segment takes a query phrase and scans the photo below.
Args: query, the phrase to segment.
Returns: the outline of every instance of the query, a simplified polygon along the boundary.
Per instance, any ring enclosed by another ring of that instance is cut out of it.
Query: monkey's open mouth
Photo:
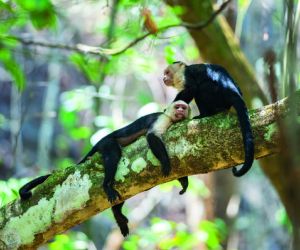
[[[182,119],[186,118],[185,117],[184,113],[179,113],[175,114],[175,116],[178,120]]]
[[[172,80],[171,79],[163,78],[163,81],[165,85],[170,86],[172,85]]]

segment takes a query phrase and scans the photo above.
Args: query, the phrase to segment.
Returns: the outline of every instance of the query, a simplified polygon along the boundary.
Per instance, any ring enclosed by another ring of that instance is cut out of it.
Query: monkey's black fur
[[[42,176],[41,176],[29,182],[20,188],[19,193],[20,197],[24,200],[29,199],[32,195],[32,194],[31,190],[37,186],[45,181],[51,174],[46,175]]]
[[[239,88],[226,70],[222,66],[211,64],[195,64],[193,65],[185,66],[184,75],[185,82],[184,89],[178,93],[174,101],[182,100],[188,103],[194,98],[200,112],[199,116],[194,118],[201,118],[213,115],[217,113],[229,110],[232,105],[236,110],[243,138],[245,153],[245,162],[241,169],[233,168],[232,171],[235,176],[239,177],[243,175],[251,168],[254,158],[254,147],[253,136],[249,120],[248,111]],[[173,64],[180,63],[181,62],[176,62]]]
[[[115,201],[121,195],[113,187],[115,174],[116,174],[118,164],[121,157],[121,147],[127,146],[141,136],[147,133],[146,139],[147,137],[148,144],[153,153],[161,163],[162,171],[163,175],[165,176],[169,175],[171,169],[170,162],[166,148],[161,140],[151,129],[159,117],[164,112],[157,112],[142,117],[121,129],[115,131],[101,139],[87,154],[78,164],[84,163],[86,160],[97,152],[102,153],[105,174],[104,177],[103,186],[104,190],[107,195],[110,202]],[[122,207],[124,203],[125,202],[112,206],[112,210],[117,223],[124,237],[129,233],[128,224],[128,220],[125,215],[122,214]],[[19,193],[22,200],[25,200],[30,198],[32,194],[31,189],[44,182],[50,175],[46,175],[37,178],[26,184],[20,189]],[[181,195],[185,192],[188,186],[188,180],[187,176],[182,178],[178,179],[182,186]]]

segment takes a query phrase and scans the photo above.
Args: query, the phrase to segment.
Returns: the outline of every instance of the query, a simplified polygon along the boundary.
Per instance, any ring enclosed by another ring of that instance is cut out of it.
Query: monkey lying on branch
[[[114,202],[117,198],[121,198],[120,194],[113,187],[118,164],[121,158],[122,152],[122,148],[134,142],[138,138],[145,134],[149,147],[158,160],[160,161],[162,173],[165,176],[169,175],[171,169],[169,157],[166,149],[161,137],[164,132],[174,123],[189,117],[190,112],[189,105],[183,101],[176,101],[167,107],[166,111],[149,114],[140,118],[128,125],[111,133],[103,138],[98,142],[93,147],[87,154],[78,164],[82,164],[90,157],[97,152],[101,153],[104,167],[104,175],[103,188],[110,202]],[[113,206],[112,210],[117,223],[124,237],[129,233],[128,224],[128,220],[126,216],[122,214],[122,208],[124,202]],[[31,190],[46,180],[50,175],[50,174],[36,178],[25,185],[18,191],[22,200],[29,199],[32,195]],[[188,186],[188,177],[183,177],[178,179],[182,186],[181,195],[185,192]]]

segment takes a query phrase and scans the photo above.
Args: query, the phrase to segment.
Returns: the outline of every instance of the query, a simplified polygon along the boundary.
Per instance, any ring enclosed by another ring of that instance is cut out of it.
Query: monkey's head
[[[177,89],[177,90],[181,90],[184,88],[185,80],[184,73],[186,65],[185,63],[178,61],[179,62],[175,62],[167,67],[164,71],[164,74],[163,81],[166,86],[171,86]]]
[[[189,105],[186,102],[179,100],[175,102],[174,102],[168,106],[166,110],[164,111],[166,115],[170,117],[172,121],[172,122],[176,122],[189,118],[190,114],[190,109]]]

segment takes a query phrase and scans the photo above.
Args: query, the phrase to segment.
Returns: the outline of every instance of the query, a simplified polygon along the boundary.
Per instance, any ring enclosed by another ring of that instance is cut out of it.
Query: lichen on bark
[[[145,137],[141,137],[137,141],[122,150],[122,159],[119,165],[122,170],[120,176],[115,183],[115,187],[123,197],[117,203],[127,199],[132,196],[160,184],[186,176],[232,167],[242,163],[244,159],[243,143],[238,121],[235,114],[223,113],[206,119],[188,120],[178,123],[171,127],[163,137],[170,157],[172,169],[170,176],[163,177],[157,159],[150,153]],[[95,154],[84,164],[72,166],[64,170],[55,171],[43,184],[36,188],[31,199],[24,202],[17,200],[5,206],[0,209],[0,249],[33,249],[52,238],[55,234],[60,233],[98,213],[112,206],[107,200],[102,187],[104,173],[102,158],[99,154]],[[257,110],[250,111],[250,117],[255,139],[255,157],[259,158],[274,154],[279,151],[276,122],[288,114],[287,99],[276,103]],[[299,108],[300,91],[297,95]],[[19,231],[20,226],[26,233]]]

